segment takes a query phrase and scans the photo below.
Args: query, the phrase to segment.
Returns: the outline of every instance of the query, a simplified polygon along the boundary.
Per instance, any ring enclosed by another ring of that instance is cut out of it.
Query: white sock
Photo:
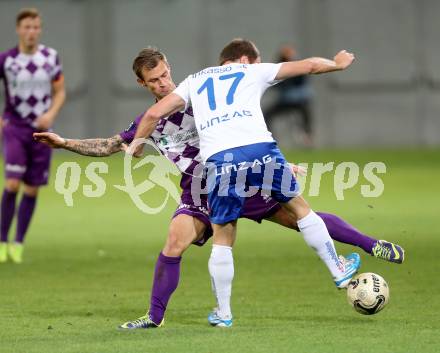
[[[230,305],[230,301],[232,285],[232,281],[234,276],[234,268],[232,251],[232,247],[213,244],[212,250],[208,265],[213,291],[216,297],[219,311],[218,312],[221,318],[228,319],[232,317]]]
[[[299,228],[303,235],[305,241],[318,255],[328,268],[332,275],[334,280],[336,279],[340,279],[343,274],[343,268],[341,265],[336,252],[333,241],[330,236],[324,222],[315,212],[311,211],[308,215],[301,219],[297,223]]]

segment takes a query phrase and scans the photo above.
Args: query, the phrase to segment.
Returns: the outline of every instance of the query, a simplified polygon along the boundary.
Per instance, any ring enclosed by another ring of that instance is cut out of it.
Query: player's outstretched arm
[[[148,138],[153,132],[159,120],[164,117],[168,116],[178,111],[183,109],[185,107],[185,103],[181,97],[176,94],[172,93],[165,97],[148,109],[142,118],[140,123],[138,127],[134,138]]]
[[[109,156],[122,150],[124,141],[119,134],[109,138],[83,139],[66,139],[54,133],[43,132],[41,133],[34,133],[33,136],[36,141],[43,143],[53,148],[62,148],[85,156],[102,157]]]
[[[185,102],[178,94],[171,93],[152,106],[151,108],[146,111],[139,124],[133,141],[127,149],[124,150],[128,153],[138,157],[142,154],[143,144],[138,144],[136,140],[143,138],[148,138],[154,131],[159,120],[185,108]]]
[[[343,70],[350,66],[355,59],[354,54],[350,53],[345,50],[343,50],[336,54],[333,60],[318,57],[314,57],[302,60],[282,63],[279,71],[275,79],[278,80],[282,80],[299,75],[312,74],[319,74]]]

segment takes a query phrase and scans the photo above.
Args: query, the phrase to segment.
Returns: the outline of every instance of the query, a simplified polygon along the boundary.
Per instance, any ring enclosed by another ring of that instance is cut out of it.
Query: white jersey
[[[260,104],[261,97],[267,88],[276,83],[275,79],[281,64],[260,63],[262,64],[233,64],[216,67],[211,67],[189,76],[173,92],[177,94],[188,104],[192,105],[196,126],[200,139],[200,152],[204,162],[213,154],[233,148],[264,142],[273,142],[274,140],[265,123]]]

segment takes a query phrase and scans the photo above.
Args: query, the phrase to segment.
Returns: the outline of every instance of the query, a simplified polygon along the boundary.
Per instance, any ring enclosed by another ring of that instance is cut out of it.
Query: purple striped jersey
[[[62,73],[62,67],[56,50],[40,44],[37,50],[34,54],[30,54],[20,53],[18,46],[7,51],[0,53],[0,76],[4,81],[6,97],[6,101],[3,118],[7,120],[11,120],[20,123],[31,124],[39,116],[46,112],[51,107],[52,86],[52,82],[57,80]]]
[[[192,108],[190,107],[183,112],[178,112],[166,118],[160,120],[150,138],[159,149],[164,156],[177,166],[180,171],[185,174],[199,176],[204,168],[198,167],[202,162],[199,146],[199,138],[193,116]],[[136,118],[126,130],[119,134],[125,142],[130,143],[133,139],[142,116],[142,114]]]

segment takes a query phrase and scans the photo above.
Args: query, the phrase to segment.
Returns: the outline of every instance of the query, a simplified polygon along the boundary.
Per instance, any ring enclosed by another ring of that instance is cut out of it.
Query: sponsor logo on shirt
[[[195,128],[188,130],[179,132],[171,135],[164,136],[158,139],[157,140],[156,142],[160,144],[165,147],[165,146],[168,147],[170,145],[177,145],[186,143],[195,138],[199,139],[198,138],[198,133],[196,128]]]
[[[256,167],[257,166],[262,166],[262,165],[270,163],[272,161],[272,157],[269,155],[265,155],[261,159],[256,159],[252,162],[247,161],[236,163],[238,164],[227,164],[222,166],[220,170],[216,168],[216,176],[231,173],[232,170],[236,172],[239,171],[245,170],[251,168],[251,169]]]
[[[200,130],[203,130],[207,128],[223,123],[232,119],[251,117],[253,116],[251,111],[247,110],[239,110],[241,111],[236,111],[227,113],[221,116],[214,117],[205,121],[205,122],[200,124]]]

